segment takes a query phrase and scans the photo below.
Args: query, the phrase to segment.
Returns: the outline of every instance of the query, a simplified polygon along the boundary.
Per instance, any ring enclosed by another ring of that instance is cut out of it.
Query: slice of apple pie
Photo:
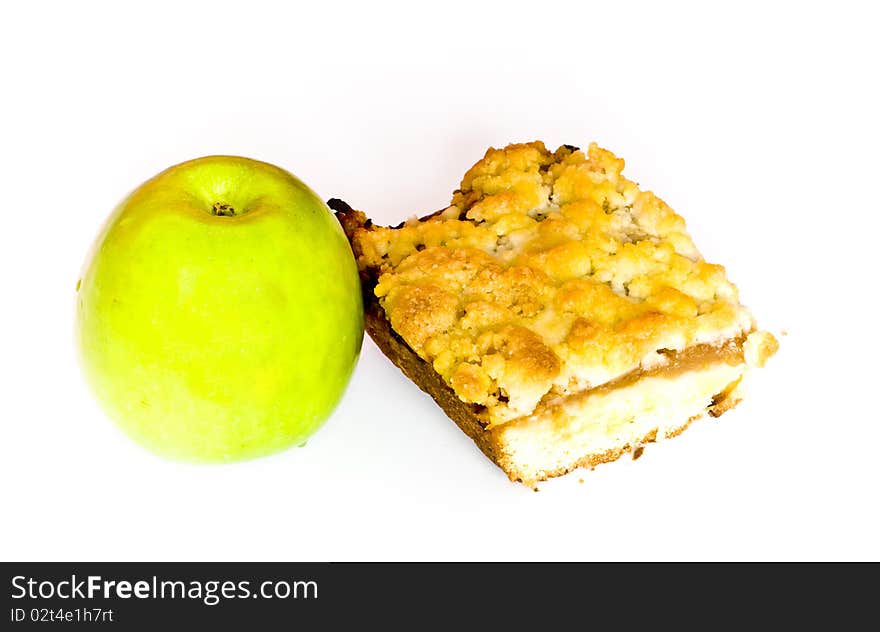
[[[540,141],[490,150],[465,175],[448,208],[392,228],[378,226],[340,200],[330,200],[352,244],[363,282],[367,330],[380,349],[441,407],[511,479],[530,485],[577,468],[614,460],[630,450],[638,457],[644,443],[677,435],[704,412],[717,417],[740,401],[743,376],[774,353],[778,344],[771,334],[759,330],[721,266],[704,261],[685,229],[685,221],[655,195],[622,176],[623,160],[592,143],[586,152],[567,145],[551,153]]]

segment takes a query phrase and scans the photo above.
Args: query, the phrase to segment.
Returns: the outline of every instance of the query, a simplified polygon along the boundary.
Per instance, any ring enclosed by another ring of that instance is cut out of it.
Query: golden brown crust
[[[658,349],[680,350],[699,344],[715,343],[751,332],[755,325],[721,266],[704,261],[685,230],[684,220],[661,200],[622,175],[623,160],[593,144],[585,153],[567,145],[551,153],[539,141],[491,150],[466,173],[448,208],[393,228],[370,225],[365,218],[349,214],[344,218],[360,270],[374,280],[374,293],[395,330],[418,356],[430,363],[462,400],[483,406],[492,424],[502,424],[531,413],[544,401],[598,386],[656,360]],[[754,344],[756,357],[768,354],[771,343]]]

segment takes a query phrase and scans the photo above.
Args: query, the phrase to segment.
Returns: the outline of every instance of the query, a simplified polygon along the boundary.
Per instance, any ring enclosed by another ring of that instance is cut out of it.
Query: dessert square
[[[759,330],[721,265],[705,262],[687,233],[684,220],[659,198],[622,175],[624,161],[593,143],[585,152],[566,144],[552,153],[539,141],[490,150],[465,175],[448,208],[394,227],[379,227],[338,199],[330,202],[350,239],[363,282],[367,331],[382,351],[440,406],[510,478],[531,486],[550,477],[619,458],[623,453],[641,454],[643,444],[677,435],[702,414],[720,415],[741,400],[743,377],[777,351],[775,337]]]

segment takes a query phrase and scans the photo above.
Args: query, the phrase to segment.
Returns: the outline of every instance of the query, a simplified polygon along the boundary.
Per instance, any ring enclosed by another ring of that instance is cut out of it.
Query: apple
[[[77,339],[84,376],[108,415],[132,438],[157,453],[182,461],[227,462],[262,456],[302,443],[320,427],[340,400],[357,361],[363,337],[363,313],[358,272],[347,238],[323,201],[301,181],[280,167],[243,157],[209,156],[173,166],[144,183],[120,203],[105,223],[85,263],[77,291]]]

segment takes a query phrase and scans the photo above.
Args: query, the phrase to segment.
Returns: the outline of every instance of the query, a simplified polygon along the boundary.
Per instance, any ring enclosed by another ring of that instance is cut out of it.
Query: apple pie
[[[593,143],[585,152],[567,144],[551,153],[540,141],[492,149],[467,172],[447,209],[391,227],[378,226],[340,200],[330,201],[353,247],[363,286],[367,331],[382,351],[445,411],[507,475],[528,485],[584,467],[612,461],[629,452],[638,457],[646,443],[678,435],[704,413],[717,417],[740,401],[744,376],[774,353],[778,345],[771,333],[760,331],[720,265],[705,262],[686,231],[684,220],[659,198],[622,175],[624,161]]]

